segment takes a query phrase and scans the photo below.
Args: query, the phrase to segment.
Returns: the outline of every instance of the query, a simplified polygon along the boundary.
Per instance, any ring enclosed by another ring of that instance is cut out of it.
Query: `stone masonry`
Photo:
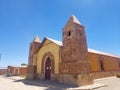
[[[35,53],[36,53],[39,48],[41,44],[39,39],[37,35],[31,44],[30,43],[29,56],[28,62],[27,73],[27,78],[31,79],[35,79],[36,77],[36,67],[38,66],[34,65],[33,64],[33,57]]]
[[[77,86],[85,85],[90,84],[94,83],[93,82],[92,76],[90,74],[90,65],[88,59],[88,54],[87,47],[86,36],[84,28],[76,18],[75,16],[71,16],[66,26],[64,27],[63,32],[63,46],[62,63],[60,63],[60,77],[59,82],[65,83]]]

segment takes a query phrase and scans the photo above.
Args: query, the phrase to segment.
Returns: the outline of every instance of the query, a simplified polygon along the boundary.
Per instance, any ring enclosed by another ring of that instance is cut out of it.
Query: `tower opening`
[[[71,35],[71,31],[69,31],[67,35],[69,38]]]

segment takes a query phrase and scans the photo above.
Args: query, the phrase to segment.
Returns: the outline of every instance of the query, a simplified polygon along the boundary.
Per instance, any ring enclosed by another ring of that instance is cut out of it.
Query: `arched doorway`
[[[55,70],[54,72],[55,67],[53,66],[55,66],[55,62],[53,54],[50,52],[46,52],[43,56],[41,66],[41,72],[44,76],[43,75],[43,79],[51,80],[55,77],[53,77],[55,74]]]
[[[45,79],[46,79],[50,80],[51,74],[51,59],[49,57],[46,59],[45,66]]]

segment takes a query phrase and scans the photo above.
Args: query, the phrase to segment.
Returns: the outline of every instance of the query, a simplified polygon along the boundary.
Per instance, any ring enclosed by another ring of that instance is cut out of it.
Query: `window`
[[[104,71],[104,67],[103,63],[104,57],[100,56],[99,59],[101,71]]]
[[[101,59],[100,62],[101,71],[104,71],[103,61]]]
[[[71,32],[70,30],[67,34],[67,37],[70,37],[71,36]]]

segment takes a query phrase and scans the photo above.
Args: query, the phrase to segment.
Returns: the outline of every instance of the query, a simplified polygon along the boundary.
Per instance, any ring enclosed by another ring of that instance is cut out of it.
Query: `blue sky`
[[[120,30],[120,0],[0,0],[0,53],[2,54],[0,64],[0,66],[15,65],[19,65],[22,63],[26,63],[28,62],[28,58],[29,44],[34,38],[37,34],[39,36],[41,40],[45,37],[48,37],[59,40],[62,40],[62,29],[71,15],[74,14],[78,19],[86,28],[87,39],[88,47],[91,48],[102,51],[115,54],[120,55],[120,34],[119,36]]]

